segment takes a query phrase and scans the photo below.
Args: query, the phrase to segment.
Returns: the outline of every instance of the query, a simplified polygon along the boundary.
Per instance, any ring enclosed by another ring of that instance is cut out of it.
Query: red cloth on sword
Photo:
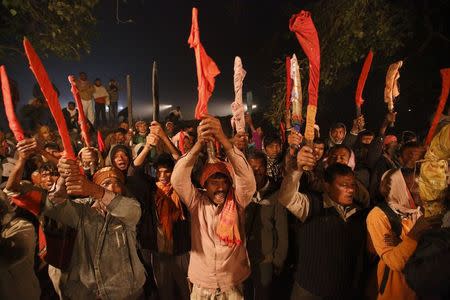
[[[314,24],[311,18],[310,12],[301,10],[300,13],[293,15],[290,20],[289,25],[290,30],[295,33],[298,40],[309,61],[309,71],[308,100],[309,105],[317,106],[319,81],[320,79],[320,46],[317,32]]]
[[[75,160],[75,154],[71,142],[67,127],[61,108],[56,91],[54,90],[53,86],[50,81],[47,73],[41,61],[28,39],[24,38],[23,44],[25,49],[26,55],[29,61],[30,67],[36,79],[47,102],[51,112],[57,125],[58,129],[67,158]]]
[[[105,145],[100,131],[97,131],[97,137],[98,149],[100,152],[104,152],[105,150]]]
[[[373,58],[373,52],[370,50],[366,58],[359,78],[356,91],[355,98],[355,102],[357,107],[361,107],[364,101],[362,97],[363,90],[370,70]]]
[[[442,89],[441,91],[439,103],[434,117],[429,131],[427,136],[425,144],[430,145],[439,122],[442,113],[444,109],[449,95],[450,83],[450,68],[445,68],[447,69],[442,69],[440,70],[442,81]]]
[[[9,78],[8,78],[5,66],[2,65],[0,68],[0,73],[1,79],[0,79],[2,87],[3,100],[5,108],[5,112],[9,123],[9,126],[14,135],[15,139],[18,141],[24,140],[24,133],[22,128],[19,122],[16,117],[13,103],[11,93],[9,82]]]
[[[207,114],[207,105],[208,101],[211,96],[215,86],[215,78],[220,72],[216,64],[207,54],[200,41],[200,35],[198,23],[198,12],[196,8],[193,8],[192,13],[192,22],[190,35],[188,41],[190,48],[194,48],[195,53],[198,85],[198,100],[195,112],[195,118],[200,119],[202,115]]]

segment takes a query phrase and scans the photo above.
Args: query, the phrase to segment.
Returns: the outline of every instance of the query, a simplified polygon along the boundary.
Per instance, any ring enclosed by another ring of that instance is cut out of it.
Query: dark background
[[[50,77],[61,92],[60,100],[63,106],[72,99],[67,80],[67,75],[86,71],[90,80],[100,78],[105,86],[111,77],[117,79],[121,85],[120,107],[126,106],[126,91],[125,76],[130,73],[132,80],[134,118],[148,118],[151,113],[151,69],[153,59],[159,63],[160,101],[162,105],[180,105],[185,119],[192,118],[197,98],[196,89],[197,85],[194,54],[187,44],[191,23],[191,10],[194,5],[199,8],[199,23],[202,42],[208,54],[215,60],[222,73],[216,78],[216,88],[209,105],[211,114],[226,115],[231,113],[230,105],[234,97],[232,77],[234,56],[239,55],[242,59],[247,75],[244,81],[244,93],[251,90],[260,115],[269,109],[272,90],[274,60],[295,52],[302,55],[300,47],[293,34],[289,34],[288,23],[290,15],[299,11],[288,11],[285,4],[294,2],[285,0],[207,1],[179,1],[119,0],[118,10],[116,0],[102,0],[95,11],[98,22],[96,27],[97,37],[92,43],[92,53],[78,61],[66,61],[52,57],[43,60]],[[395,109],[399,112],[397,128],[425,131],[436,107],[441,89],[439,69],[449,66],[449,46],[441,43],[432,43],[421,54],[406,61],[400,73],[401,94]],[[350,126],[354,113],[354,94],[362,60],[360,65],[354,65],[354,77],[335,88],[320,89],[318,123],[322,126],[322,135],[333,121],[343,121]],[[376,130],[386,110],[383,100],[384,78],[387,66],[371,69],[364,93],[366,102],[363,108],[369,128]],[[20,93],[20,105],[25,105],[32,96],[32,90],[35,80],[27,65],[24,56],[7,65],[10,76],[18,82]],[[408,56],[408,48],[391,61]],[[171,109],[162,110],[162,116]],[[302,1],[307,4],[315,1]],[[412,40],[411,48],[416,46]]]

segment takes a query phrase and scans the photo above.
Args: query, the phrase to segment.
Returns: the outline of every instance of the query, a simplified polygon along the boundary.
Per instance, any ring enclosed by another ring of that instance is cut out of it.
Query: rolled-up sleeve
[[[234,147],[226,152],[227,157],[232,165],[235,175],[234,182],[236,199],[239,205],[245,208],[250,202],[256,190],[256,183],[253,172],[243,153]]]
[[[180,158],[177,162],[172,173],[171,180],[172,187],[175,191],[180,197],[183,202],[187,207],[190,211],[196,205],[196,199],[200,198],[196,196],[197,190],[192,183],[191,176],[192,170],[197,159],[191,152],[189,152]]]
[[[301,172],[293,170],[289,170],[284,177],[280,188],[278,192],[278,199],[279,203],[285,207],[301,221],[304,222],[308,216],[309,212],[309,205],[310,207],[309,199],[306,195],[299,192],[298,191],[300,183]]]

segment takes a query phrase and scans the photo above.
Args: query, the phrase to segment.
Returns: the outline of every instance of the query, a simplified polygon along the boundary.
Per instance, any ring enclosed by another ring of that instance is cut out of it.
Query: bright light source
[[[255,105],[254,103],[252,106],[252,109],[256,109],[257,107],[256,103]]]
[[[171,106],[173,105],[169,105],[165,104],[167,105],[162,104],[161,106],[160,104],[160,110],[165,110],[173,107]]]
[[[121,109],[122,111],[124,107],[121,105],[119,105],[118,108],[119,112]]]
[[[409,107],[408,112],[411,112],[413,110],[410,108]]]
[[[105,107],[106,112],[109,112],[109,106],[107,104]]]

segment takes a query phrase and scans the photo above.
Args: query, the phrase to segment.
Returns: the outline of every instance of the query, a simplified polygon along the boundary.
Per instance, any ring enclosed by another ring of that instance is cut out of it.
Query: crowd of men
[[[92,145],[86,148],[81,141],[75,106],[72,102],[64,112],[77,156],[76,160],[66,157],[55,129],[45,125],[39,127],[18,143],[5,128],[0,133],[0,156],[2,160],[2,188],[0,206],[1,233],[0,246],[0,299],[233,299],[449,299],[450,246],[449,217],[430,219],[424,217],[416,181],[418,165],[426,150],[417,136],[410,132],[397,137],[389,125],[395,123],[396,114],[388,112],[376,134],[366,129],[363,115],[355,119],[349,132],[343,122],[332,125],[326,138],[321,138],[318,126],[313,144],[307,144],[300,133],[291,128],[283,132],[261,126],[246,115],[247,131],[227,136],[225,122],[208,115],[195,124],[183,123],[179,107],[165,124],[140,120],[130,129],[126,120],[110,131],[102,143],[92,131]],[[84,72],[77,83],[87,118],[98,126],[106,125],[105,104],[114,115],[117,111],[117,99],[97,80],[90,85]]]

